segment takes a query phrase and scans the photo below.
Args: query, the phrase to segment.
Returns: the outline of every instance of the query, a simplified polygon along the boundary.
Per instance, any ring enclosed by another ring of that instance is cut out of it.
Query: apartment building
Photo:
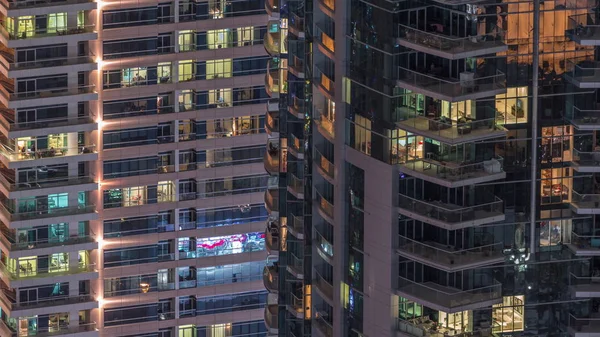
[[[600,70],[600,2],[593,0],[496,1],[440,0],[406,1],[359,0],[268,1],[269,26],[264,47],[279,60],[279,90],[278,131],[270,134],[271,151],[264,164],[277,186],[267,191],[266,202],[275,239],[265,280],[268,291],[278,296],[265,307],[265,323],[270,333],[282,336],[436,336],[600,336],[600,235],[598,221],[600,198],[600,110],[599,106]]]
[[[267,254],[265,225],[268,217],[264,202],[268,179],[262,162],[266,153],[267,131],[265,112],[272,103],[265,89],[265,75],[271,63],[262,41],[268,27],[263,0],[153,1],[21,0],[3,1],[0,7],[0,200],[0,283],[0,336],[148,337],[265,336],[263,313],[268,294],[261,279]]]

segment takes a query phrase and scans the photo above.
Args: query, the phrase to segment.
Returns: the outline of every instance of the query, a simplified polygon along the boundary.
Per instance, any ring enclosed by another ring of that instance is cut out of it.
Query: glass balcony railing
[[[505,91],[506,87],[505,74],[499,71],[494,75],[482,77],[475,77],[475,74],[471,72],[466,72],[462,74],[460,79],[454,79],[442,78],[432,74],[423,73],[403,67],[398,67],[398,85],[436,98],[452,101],[465,100],[471,99],[474,95],[483,97],[496,95]]]
[[[314,309],[315,313],[315,319],[313,320],[315,328],[317,328],[321,334],[326,337],[332,337],[333,335],[333,325],[331,321],[329,321],[329,315],[325,314],[325,311],[320,311],[316,308]]]
[[[52,247],[90,243],[96,241],[96,234],[70,236],[68,237],[57,239],[51,239],[29,240],[17,242],[14,236],[4,232],[0,236],[0,241],[12,251],[28,250]]]
[[[300,58],[295,55],[293,55],[290,59],[288,63],[288,68],[295,76],[302,77],[304,73],[304,60]]]
[[[288,27],[289,31],[298,36],[299,35],[303,33],[304,29],[304,18],[299,16],[295,13],[291,13],[291,14],[288,21]]]
[[[472,141],[475,139],[486,139],[505,136],[507,131],[504,127],[497,125],[495,117],[482,119],[461,118],[455,121],[449,118],[443,117],[410,116],[407,119],[397,123],[397,126],[402,129],[408,131],[449,143],[464,142]]]
[[[60,58],[44,59],[32,61],[28,61],[11,63],[9,67],[10,70],[19,70],[32,69],[53,67],[62,66],[68,66],[86,64],[92,64],[96,63],[94,56],[83,56],[79,57],[66,57]]]
[[[600,252],[600,235],[590,235],[592,234],[577,233],[574,229],[571,233],[571,246],[576,250],[596,251]]]
[[[318,190],[316,190],[316,196],[315,201],[317,206],[319,210],[325,214],[325,216],[331,219],[334,219],[334,207],[333,203],[328,200],[324,197],[322,196]]]
[[[424,317],[420,317],[409,321],[398,318],[396,320],[397,324],[396,327],[398,331],[406,335],[417,337],[439,337],[440,332],[431,328],[435,323]],[[445,327],[446,332],[442,336],[466,337],[479,336],[485,336],[489,335],[489,332],[483,331],[474,331],[464,332]]]
[[[578,209],[593,209],[600,208],[600,194],[586,194],[577,192],[573,190],[572,193],[572,200],[571,205]]]
[[[504,216],[504,212],[503,201],[497,197],[493,195],[493,201],[470,206],[463,206],[435,201],[426,202],[401,194],[399,195],[399,206],[401,210],[405,210],[428,218],[437,220],[452,225],[497,217]]]
[[[12,149],[5,145],[0,145],[0,155],[6,157],[9,161],[14,162],[35,160],[48,158],[73,156],[96,153],[96,144],[76,147],[70,147],[51,149],[39,149],[34,151],[24,148],[20,151]]]
[[[593,87],[599,83],[600,83],[600,61],[596,61],[590,60],[590,57],[584,57],[586,56],[567,60],[566,69],[567,79],[570,79],[578,88],[586,88]]]
[[[277,189],[267,189],[265,192],[265,204],[266,208],[269,213],[278,212],[279,200],[279,193]]]
[[[334,87],[335,85],[334,79],[328,76],[322,72],[319,68],[315,66],[314,69],[314,76],[315,78],[314,83],[328,94],[334,97],[335,91]]]
[[[470,179],[480,178],[500,179],[506,175],[503,169],[503,157],[497,157],[489,160],[476,163],[462,162],[451,162],[439,161],[432,159],[414,159],[401,164],[402,168],[409,170],[420,176],[424,176],[442,180],[452,183],[456,183]]]
[[[10,0],[1,2],[10,9],[20,9],[36,7],[55,6],[65,6],[79,4],[88,3],[92,3],[92,0]]]
[[[276,304],[270,304],[265,307],[265,309],[264,318],[266,327],[271,330],[275,330],[278,329],[278,305]]]
[[[335,173],[335,168],[333,163],[329,161],[326,157],[322,155],[320,151],[316,148],[315,149],[315,154],[314,161],[321,172],[331,179],[334,179]]]
[[[334,121],[329,119],[326,115],[319,111],[319,118],[314,119],[315,122],[319,128],[319,130],[323,132],[325,136],[331,138],[331,139],[335,138],[335,136]]]
[[[96,272],[97,270],[95,264],[87,264],[81,263],[77,266],[65,266],[41,268],[26,268],[22,266],[16,269],[10,269],[2,262],[0,262],[0,272],[6,275],[10,280],[19,280],[33,278],[41,278],[77,274],[81,273]]]
[[[53,328],[47,327],[43,328],[38,326],[34,331],[28,330],[26,334],[18,334],[16,331],[16,327],[10,327],[2,320],[0,320],[0,332],[2,337],[15,337],[34,336],[39,337],[62,336],[72,336],[78,334],[83,334],[95,331],[98,332],[97,323],[80,323],[76,326],[65,326],[59,325],[51,327]]]
[[[288,232],[295,236],[295,237],[299,239],[303,239],[304,235],[304,218],[301,216],[296,216],[292,213],[288,219],[290,219],[287,223]]]
[[[585,293],[588,292],[600,292],[600,276],[578,276],[570,272],[569,282],[570,286],[574,287],[576,291]],[[589,297],[586,294],[585,297]]]
[[[597,335],[600,331],[600,317],[590,317],[586,318],[576,317],[571,314],[569,318],[569,324],[568,328],[571,333],[572,331],[572,336],[576,337],[583,336],[588,336]]]
[[[429,264],[442,265],[446,268],[463,268],[467,266],[471,268],[482,265],[502,261],[504,258],[503,250],[504,246],[502,242],[493,243],[473,248],[463,249],[457,249],[453,247],[429,241],[414,240],[404,236],[400,235],[398,252],[402,255],[407,255],[414,258],[427,261]]]
[[[600,121],[599,123],[600,115],[600,107],[595,109],[580,109],[577,107],[573,106],[571,114],[567,114],[566,118],[574,125],[580,129],[595,129],[600,128]]]
[[[295,275],[300,276],[298,275],[303,275],[303,268],[304,262],[303,264],[303,259],[297,257],[293,252],[289,252],[288,257],[288,268],[292,270]]]
[[[268,54],[272,56],[276,56],[287,51],[287,49],[284,44],[287,42],[282,37],[287,35],[287,29],[279,29],[279,27],[277,31],[268,30],[264,37],[264,45],[266,50]],[[277,25],[280,23],[272,23]],[[284,35],[281,35],[283,31]]]
[[[68,117],[60,118],[42,119],[34,121],[23,122],[9,121],[4,118],[0,118],[0,123],[6,128],[10,131],[17,131],[56,127],[70,126],[90,124],[95,123],[95,121],[92,117],[88,116],[84,116],[80,117]]]
[[[334,255],[333,239],[330,237],[325,237],[316,227],[314,230],[315,236],[312,242],[316,243],[316,247],[318,252],[321,257],[327,261],[331,263]]]
[[[313,271],[314,272],[313,283],[323,295],[325,295],[329,300],[333,301],[333,287],[332,283],[328,281],[324,278],[321,275],[315,268]]]
[[[300,140],[297,136],[292,133],[289,137],[288,142],[288,152],[292,153],[296,158],[301,159],[303,158],[304,152],[304,144],[303,140]]]
[[[280,241],[279,232],[273,232],[268,229],[267,229],[265,234],[265,245],[268,251],[272,253],[275,252],[279,251]]]
[[[294,117],[296,117],[302,119],[304,118],[304,109],[305,103],[304,99],[299,98],[296,96],[294,94],[291,102],[292,103],[288,105],[288,111],[294,115]]]
[[[96,25],[81,25],[77,27],[58,27],[53,29],[49,28],[41,29],[29,29],[25,30],[11,31],[7,30],[5,26],[0,25],[0,33],[10,40],[26,39],[47,37],[58,36],[75,35],[76,34],[91,33],[95,32]]]
[[[45,298],[39,298],[35,300],[16,303],[16,298],[10,305],[13,310],[22,310],[38,308],[54,306],[70,305],[74,304],[90,302],[96,302],[96,296],[93,292],[90,294],[83,294],[71,296],[52,296]]]
[[[279,132],[279,113],[278,111],[270,112],[272,111],[267,111],[265,121],[265,128],[268,134],[272,135],[273,134]]]
[[[403,297],[416,298],[422,301],[435,304],[449,312],[453,311],[458,308],[476,305],[478,303],[500,300],[502,299],[502,285],[496,282],[491,285],[474,289],[464,290],[443,286],[433,282],[418,283],[399,276],[399,291]]]
[[[45,98],[67,96],[87,94],[95,94],[96,92],[94,84],[87,86],[74,87],[56,88],[46,89],[24,92],[17,92],[10,94],[10,100],[13,101],[25,100],[41,98]]]
[[[263,272],[263,282],[265,286],[265,287],[268,291],[273,293],[278,291],[278,269],[277,267],[273,265],[274,266],[265,266]]]
[[[580,14],[569,16],[567,30],[566,32],[568,37],[572,40],[581,43],[583,42],[587,45],[594,45],[596,44],[590,41],[600,41],[600,26],[596,12],[592,12],[590,13]]]
[[[580,166],[590,166],[591,170],[593,168],[600,170],[600,151],[585,152],[574,149],[573,152],[573,162]]]
[[[464,58],[466,54],[473,57],[501,52],[507,50],[507,46],[503,41],[505,33],[502,29],[496,26],[491,27],[487,27],[490,32],[486,34],[464,37],[453,36],[442,32],[429,32],[400,24],[398,33],[400,45],[410,47],[415,44],[422,48],[426,49],[432,54],[441,54],[437,56],[454,56],[448,58]]]
[[[277,174],[279,171],[279,150],[277,149],[273,149],[265,151],[264,158],[264,163],[265,169],[268,173],[273,174]]]
[[[288,176],[288,182],[287,187],[289,192],[290,191],[297,199],[302,199],[304,194],[304,183],[303,179],[299,178],[295,175],[289,171]]]
[[[45,218],[65,216],[71,216],[81,214],[93,213],[96,212],[96,205],[83,205],[54,208],[42,208],[42,207],[32,210],[24,211],[20,211],[8,208],[4,203],[0,202],[0,211],[5,217],[11,221],[22,221],[40,218]]]
[[[335,53],[335,42],[333,29],[322,29],[319,25],[315,25],[315,39],[319,46],[323,48],[327,52],[333,54]]]
[[[0,182],[7,190],[12,191],[21,191],[35,189],[56,187],[63,186],[69,186],[95,183],[96,179],[94,175],[89,176],[75,177],[63,177],[48,179],[42,179],[33,181],[21,182],[17,183],[13,181],[9,181],[9,179],[2,174],[0,174]]]

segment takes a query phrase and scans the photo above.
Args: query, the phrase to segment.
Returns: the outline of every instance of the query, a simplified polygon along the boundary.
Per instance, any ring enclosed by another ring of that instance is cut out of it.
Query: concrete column
[[[174,109],[175,113],[180,112],[180,106],[178,98],[180,94],[180,90],[175,90],[174,92],[174,96],[173,101]],[[173,80],[175,79],[175,75],[173,71],[172,72]],[[175,66],[172,67],[175,68]]]
[[[178,126],[180,122],[179,120],[174,120],[173,125],[174,131],[173,135],[174,133],[175,142],[178,142],[179,138],[179,130]]]
[[[78,154],[79,151],[78,146],[78,137],[76,132],[71,132],[73,133],[68,133],[67,137],[68,151],[67,155],[71,156],[74,155]]]
[[[174,18],[174,22],[179,22],[179,0],[175,0],[173,3],[174,9],[173,7]]]
[[[77,221],[71,222],[69,222],[69,237],[77,237],[79,234],[79,224]]]
[[[174,161],[174,166],[175,172],[179,172],[179,162],[180,162],[179,158],[179,154],[180,150],[175,150],[174,153],[174,158],[173,163]]]
[[[177,82],[179,81],[178,74],[178,63],[179,62],[175,61],[173,62],[172,63],[172,70],[171,68],[172,76],[172,82]]]

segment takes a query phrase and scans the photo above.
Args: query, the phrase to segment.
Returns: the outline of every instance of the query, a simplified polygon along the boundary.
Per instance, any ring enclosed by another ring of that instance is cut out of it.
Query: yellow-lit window
[[[541,181],[540,188],[541,204],[551,204],[569,202],[572,188],[571,168],[550,168],[541,170]]]
[[[232,59],[223,59],[221,60],[212,60],[206,61],[206,78],[209,79],[224,78],[228,78],[232,76]]]
[[[194,95],[192,90],[183,90],[178,94],[179,111],[189,111],[193,109],[194,107],[194,98],[193,100]]]
[[[231,106],[232,102],[232,93],[231,89],[216,89],[212,90],[209,90],[209,105],[216,105],[217,108],[222,108]]]
[[[77,27],[80,28],[84,28],[86,23],[86,18],[85,11],[78,11],[77,16]]]
[[[370,155],[371,151],[371,121],[361,116],[356,115],[354,133],[354,148],[362,152]]]
[[[195,32],[191,30],[185,30],[179,32],[178,39],[179,51],[181,52],[192,51],[196,49],[195,40]]]
[[[231,323],[226,323],[228,324],[220,324],[212,325],[210,328],[210,334],[208,334],[212,337],[227,337],[232,335],[232,328]]]
[[[78,265],[81,267],[87,266],[90,264],[90,260],[89,251],[88,251],[83,250],[78,252]]]
[[[509,124],[526,123],[528,120],[528,88],[526,87],[507,88],[507,93],[505,94],[496,95],[496,119],[499,124]]]
[[[229,48],[231,41],[231,33],[230,29],[220,29],[218,30],[211,30],[207,32],[208,49],[214,49]]]
[[[35,33],[34,17],[32,16],[23,16],[18,18],[18,25],[16,35],[17,33],[17,38],[22,38],[34,36],[36,32]]]
[[[452,313],[447,313],[439,310],[439,319],[438,323],[442,325],[442,327],[456,331],[461,332],[472,331],[472,312],[469,310],[460,312]]]
[[[524,298],[523,294],[518,296],[507,296],[503,297],[503,303],[493,305],[492,313],[493,325],[492,329],[494,333],[510,332],[517,331],[524,331]]]
[[[570,125],[563,126],[547,127],[542,128],[541,152],[540,154],[542,163],[547,163],[568,161],[572,161],[573,135],[573,131]]]
[[[187,61],[180,61],[178,67],[178,78],[179,82],[183,82],[188,81],[194,79],[194,65],[193,61],[189,60]]]
[[[163,63],[159,63],[157,67],[157,71],[158,83],[170,83],[171,81],[171,62],[161,62]]]
[[[237,29],[237,36],[238,40],[237,42],[238,46],[244,46],[253,44],[254,38],[254,27],[243,27]]]
[[[53,14],[48,14],[47,21],[48,26],[47,27],[47,32],[50,33],[54,33],[62,31],[65,31],[67,28],[67,13],[51,13]]]
[[[69,266],[69,254],[67,253],[56,253],[49,256],[49,262],[48,260],[49,268],[49,272],[59,272],[68,270]]]

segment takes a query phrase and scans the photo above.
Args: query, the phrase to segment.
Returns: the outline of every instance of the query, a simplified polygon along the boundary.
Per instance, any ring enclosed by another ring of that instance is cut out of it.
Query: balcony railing
[[[292,151],[295,155],[296,157],[301,156],[304,154],[304,144],[303,140],[300,140],[296,135],[292,134],[291,133],[289,138],[288,145],[288,149]]]
[[[573,190],[572,193],[572,204],[578,208],[591,209],[600,208],[600,194],[586,194],[577,192]]]
[[[265,240],[265,244],[269,252],[275,252],[279,251],[280,241],[279,233],[278,232],[274,233],[270,231],[267,228]]]
[[[83,294],[71,296],[53,296],[45,298],[41,298],[33,301],[20,302],[18,303],[14,302],[11,304],[12,310],[23,310],[44,307],[54,306],[69,305],[87,302],[91,302],[96,301],[96,297],[94,293],[90,294]]]
[[[10,94],[10,100],[14,101],[34,99],[37,98],[45,98],[66,96],[96,93],[94,84],[89,86],[71,87],[55,88],[38,90],[23,92],[18,92]]]
[[[327,319],[328,315],[323,312],[325,311],[318,311],[315,307],[315,319],[313,322],[315,323],[315,327],[326,337],[332,337],[333,335],[333,328],[332,323]]]
[[[86,154],[96,153],[96,144],[77,147],[69,147],[52,149],[39,149],[33,151],[22,147],[21,151],[11,149],[5,145],[0,145],[0,154],[12,161],[24,161],[48,158],[72,156]]]
[[[303,268],[304,262],[303,264],[303,259],[298,258],[293,252],[289,252],[288,257],[288,268],[292,269],[296,274],[300,274],[303,275]]]
[[[7,3],[9,9],[19,9],[36,7],[53,6],[63,6],[76,4],[89,3],[94,2],[90,0],[10,0],[2,3]]]
[[[315,200],[318,208],[328,217],[332,219],[334,218],[334,204],[329,201],[321,195],[319,191],[316,191],[316,196]]]
[[[278,212],[279,208],[279,195],[278,190],[267,189],[265,192],[265,202],[267,209],[271,212]]]
[[[331,138],[335,138],[335,136],[334,121],[333,121],[328,118],[324,114],[320,113],[318,118],[314,119],[315,123],[327,134],[325,135]]]
[[[277,292],[278,290],[278,271],[277,267],[273,266],[265,266],[263,272],[263,280],[265,287],[265,288],[271,292]]]
[[[75,274],[91,272],[96,272],[96,264],[83,264],[81,263],[77,266],[63,266],[44,268],[38,268],[32,269],[21,266],[14,270],[7,268],[3,262],[0,262],[0,272],[4,274],[13,280],[19,280],[33,278],[40,278]]]
[[[400,24],[398,36],[400,36],[400,41],[406,41],[428,49],[435,52],[441,52],[447,54],[459,54],[468,53],[471,57],[499,52],[506,49],[507,47],[503,40],[505,33],[502,29],[496,26],[490,27],[490,33],[475,36],[459,37],[438,33],[428,32],[418,29]]]
[[[482,178],[488,176],[494,176],[503,173],[503,157],[499,157],[489,160],[476,163],[460,162],[444,162],[431,159],[419,159],[411,160],[401,164],[402,167],[427,176],[451,182],[456,182],[476,178]]]
[[[577,107],[573,106],[572,110],[572,114],[566,116],[571,122],[571,123],[580,128],[586,128],[595,129],[600,127],[599,119],[600,117],[600,109],[580,109]]]
[[[600,170],[600,151],[585,152],[574,149],[573,152],[573,161],[581,166],[589,166],[596,167]]]
[[[293,98],[291,104],[288,105],[288,109],[295,117],[299,118],[303,118],[304,116],[304,109],[305,101],[293,94]]]
[[[292,173],[290,173],[292,172],[288,173],[288,183],[287,187],[295,194],[297,198],[301,198],[303,196],[304,192],[304,180],[300,178],[299,178]]]
[[[333,11],[335,11],[335,0],[319,0],[319,4],[320,3],[330,10]]]
[[[279,0],[266,0],[265,3],[265,9],[269,15],[279,14]]]
[[[268,329],[278,329],[278,305],[274,304],[272,305],[267,305],[265,308],[265,313],[264,315],[265,323]]]
[[[571,244],[577,249],[591,250],[595,250],[600,251],[600,235],[589,235],[576,233],[574,229],[571,233]]]
[[[314,162],[318,165],[316,166],[331,179],[334,179],[335,173],[335,168],[332,162],[331,162],[324,156],[321,153],[316,147],[315,149],[315,158]]]
[[[48,209],[40,207],[39,209],[24,211],[19,211],[8,208],[4,203],[0,202],[0,211],[11,221],[21,221],[39,218],[45,218],[63,216],[70,216],[80,214],[92,213],[96,212],[96,205],[84,205],[72,206]]]
[[[503,201],[497,197],[493,197],[494,201],[471,206],[462,206],[435,201],[427,202],[423,201],[401,194],[399,200],[399,207],[409,211],[429,218],[434,219],[451,224],[458,224],[464,222],[489,218],[498,215],[502,215],[504,210],[503,205]]]
[[[495,243],[467,249],[455,249],[452,247],[433,242],[425,242],[414,240],[401,235],[399,237],[399,250],[400,254],[406,254],[414,256],[427,261],[432,264],[441,264],[447,267],[457,267],[469,265],[476,265],[488,262],[497,259],[503,259],[504,256],[503,251],[504,246],[502,242]]]
[[[334,79],[330,77],[324,73],[317,67],[315,65],[314,69],[314,73],[315,77],[314,82],[317,86],[321,88],[328,94],[332,96],[335,94],[335,84]]]
[[[465,140],[475,138],[487,138],[504,136],[506,130],[502,127],[496,124],[496,117],[484,119],[462,119],[458,121],[454,121],[448,118],[432,118],[420,116],[416,116],[397,123],[399,128],[407,128],[407,131],[415,131],[425,136],[450,142]]]
[[[580,57],[576,58],[567,60],[566,66],[567,70],[566,74],[572,79],[574,80],[579,87],[585,87],[594,86],[598,83],[600,83],[600,61],[593,61],[586,57]]]
[[[299,236],[303,237],[304,229],[304,218],[301,216],[296,216],[292,213],[289,218],[290,220],[287,222],[288,226],[288,231],[298,238]]]
[[[76,27],[68,27],[56,28],[52,30],[47,28],[43,29],[34,29],[20,30],[17,32],[10,32],[2,25],[0,30],[5,36],[11,40],[25,39],[46,37],[59,36],[71,35],[87,33],[93,33],[96,27],[95,25],[84,25]]]
[[[74,245],[79,244],[91,243],[96,241],[96,234],[84,235],[76,235],[65,238],[61,240],[50,239],[42,240],[28,241],[18,242],[13,238],[9,237],[8,233],[3,233],[0,237],[0,241],[2,241],[11,251],[15,251],[37,249],[60,246]]]
[[[598,23],[597,14],[595,11],[590,13],[573,15],[569,17],[568,22],[568,26],[567,35],[573,40],[580,42],[587,40],[600,40],[600,26]],[[584,43],[588,45],[592,43]]]
[[[0,117],[0,122],[10,131],[16,131],[55,127],[72,126],[77,125],[90,124],[95,122],[92,117],[88,116],[84,116],[80,117],[65,117],[61,118],[41,119],[35,121],[23,122],[8,121]]]
[[[495,95],[497,91],[506,89],[505,74],[499,71],[494,75],[476,78],[473,73],[465,73],[464,79],[446,79],[423,73],[399,66],[398,71],[398,80],[417,89],[425,91],[424,93],[440,96],[441,99],[446,99],[463,98],[475,94]]]
[[[575,337],[578,337],[579,333],[582,336],[588,336],[595,335],[600,333],[600,317],[594,317],[582,318],[576,317],[570,314],[569,321],[569,327],[568,325],[569,330],[573,331]]]
[[[279,132],[279,113],[277,112],[267,112],[266,115],[266,119],[265,123],[266,127],[266,131],[270,133],[271,134],[277,132]]]
[[[81,323],[77,326],[65,326],[59,325],[51,328],[47,327],[43,328],[38,326],[34,331],[28,331],[26,335],[16,333],[16,327],[10,327],[2,320],[0,320],[0,331],[5,331],[9,334],[5,335],[3,333],[2,337],[18,337],[31,336],[42,337],[59,336],[70,335],[94,331],[98,331],[96,323]]]
[[[96,181],[95,176],[71,177],[63,177],[48,179],[42,179],[34,181],[20,182],[18,183],[14,182],[10,182],[4,175],[0,174],[0,183],[6,187],[10,191],[19,191],[35,189],[56,187],[63,186],[69,186],[95,183]]]
[[[333,287],[332,283],[331,283],[321,276],[321,275],[315,268],[314,271],[313,269],[314,273],[313,283],[329,300],[333,300]]]
[[[334,36],[332,31],[327,31],[327,29],[322,29],[319,25],[315,25],[315,35],[316,39],[323,48],[330,53],[335,53],[335,43]]]
[[[9,69],[12,70],[18,70],[31,69],[52,67],[77,65],[84,64],[91,64],[96,62],[94,56],[82,56],[80,57],[65,57],[59,58],[43,59],[32,61],[28,61],[11,63]]]
[[[600,276],[588,276],[584,277],[582,276],[578,276],[570,272],[570,277],[569,281],[571,286],[576,286],[581,287],[581,291],[591,291],[600,292]]]
[[[397,326],[397,330],[403,334],[418,337],[436,337],[440,334],[443,336],[466,337],[477,336],[485,336],[490,333],[482,330],[480,335],[479,331],[463,332],[449,328],[445,328],[446,331],[443,333],[437,329],[437,324],[425,317],[419,317],[409,321],[398,318],[396,318]],[[436,325],[436,330],[431,328]]]
[[[399,276],[399,292],[427,302],[436,304],[445,309],[457,308],[483,302],[492,301],[501,299],[502,293],[502,286],[499,282],[492,285],[468,290],[463,290],[439,285],[433,282],[419,283]]]

